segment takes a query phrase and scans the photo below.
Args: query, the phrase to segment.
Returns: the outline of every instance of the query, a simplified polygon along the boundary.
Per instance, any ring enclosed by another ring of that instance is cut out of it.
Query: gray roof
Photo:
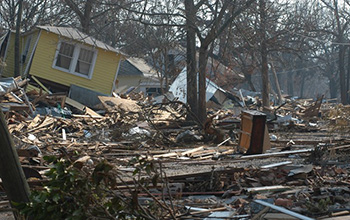
[[[37,26],[37,28],[51,32],[56,34],[62,36],[93,46],[106,50],[122,54],[120,51],[107,44],[92,37],[74,28],[66,27],[45,26]]]
[[[143,73],[136,67],[127,60],[125,60],[121,62],[118,74],[118,76],[143,76]]]
[[[130,57],[121,63],[120,69],[118,75],[123,76],[132,76],[130,75],[136,76],[136,75],[153,78],[158,76],[157,71],[148,64],[146,62],[144,59],[134,57]]]

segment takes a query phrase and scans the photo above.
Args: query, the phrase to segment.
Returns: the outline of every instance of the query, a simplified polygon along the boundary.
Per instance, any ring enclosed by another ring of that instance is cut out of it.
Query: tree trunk
[[[245,77],[245,79],[247,82],[250,88],[253,92],[256,92],[256,89],[252,81],[252,75],[248,73],[243,72],[245,73],[243,73]]]
[[[206,118],[206,86],[207,88],[206,81],[206,69],[208,57],[208,53],[207,48],[203,48],[201,45],[199,52],[199,86],[199,95],[198,100],[199,104],[198,109],[198,118],[202,124],[204,127],[204,125]]]
[[[166,46],[163,53],[165,57],[165,66],[164,71],[165,72],[161,73],[161,78],[164,78],[165,84],[164,90],[167,91],[168,91],[169,87],[169,76],[173,75],[174,69],[175,69],[174,60],[169,60],[168,56],[169,52],[169,50]]]
[[[329,80],[330,98],[332,98],[330,99],[337,98],[338,91],[336,90],[338,90],[337,81],[335,77],[334,76],[332,77],[331,75],[331,78]]]
[[[294,86],[293,73],[288,73],[287,76],[287,87],[288,93],[290,96],[294,96]]]
[[[191,110],[195,115],[188,114],[187,119],[190,120],[194,120],[194,116],[198,114],[198,93],[197,72],[196,49],[196,41],[195,43],[196,38],[195,27],[192,21],[195,21],[195,11],[194,4],[193,0],[185,0],[185,5],[187,36],[187,57],[186,61],[187,65],[187,102],[190,106]]]
[[[82,29],[84,33],[89,34],[90,32],[91,18],[91,14],[94,0],[87,0],[85,5],[84,14],[83,18],[81,19]]]
[[[339,48],[339,75],[340,87],[341,103],[343,104],[347,104],[347,94],[346,90],[345,73],[345,47],[342,45],[340,45]]]
[[[22,6],[23,0],[19,0],[18,3],[18,8],[16,25],[15,44],[15,53],[14,58],[15,62],[14,71],[14,76],[17,77],[21,75],[20,68],[21,63],[20,54],[20,41],[21,29],[22,11]]]
[[[281,105],[283,101],[282,95],[279,82],[276,71],[275,70],[274,65],[271,63],[270,62],[272,72],[273,72],[274,79],[276,87],[278,98],[278,104]]]
[[[266,39],[266,26],[265,28],[266,22],[266,4],[265,0],[260,0],[260,15],[261,35],[261,46],[260,50],[261,54],[261,64],[262,84],[262,101],[263,109],[265,110],[269,110],[270,108],[269,93],[269,88],[268,67],[268,55]]]
[[[302,80],[301,83],[300,94],[300,98],[303,98],[304,94],[305,81],[306,77],[305,74],[302,74],[301,79]]]
[[[350,103],[350,93],[349,95],[350,87],[349,89],[350,83],[350,47],[348,47],[348,61],[347,76],[346,83],[347,99],[347,103]]]
[[[82,12],[76,3],[72,0],[64,0],[69,7],[75,12],[79,19],[81,24],[82,30],[84,33],[88,34],[90,33],[91,19],[91,14],[93,6],[95,0],[88,0],[85,2],[84,9],[84,13]]]
[[[296,61],[297,67],[297,69],[299,69],[296,73],[296,78],[301,80],[300,89],[300,95],[299,93],[300,98],[304,96],[304,86],[305,82],[304,81],[306,77],[305,78],[305,73],[302,71],[304,63],[303,60],[304,58],[302,57]],[[293,72],[290,73],[289,84],[290,88],[288,88],[290,91],[292,96],[293,94],[294,96],[294,88],[295,84],[298,84],[299,82],[294,83],[294,76]],[[297,93],[296,95],[298,95]]]
[[[261,51],[262,61],[261,65],[262,65],[261,69],[262,79],[262,100],[263,108],[265,109],[269,109],[270,107],[269,95],[269,91],[270,85],[269,87],[268,69],[268,64],[267,57],[266,44],[264,43],[263,42]]]
[[[2,180],[2,184],[9,200],[19,203],[24,202],[29,202],[29,191],[30,193],[29,187],[24,175],[22,168],[20,164],[19,159],[12,140],[8,130],[6,122],[3,113],[0,109],[0,146],[1,150],[0,157],[0,175]]]

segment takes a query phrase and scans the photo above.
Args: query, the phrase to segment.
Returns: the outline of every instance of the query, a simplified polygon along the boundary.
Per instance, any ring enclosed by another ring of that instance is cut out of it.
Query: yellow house
[[[39,26],[30,32],[21,35],[20,46],[21,61],[20,66],[22,76],[34,76],[53,91],[69,91],[73,86],[106,95],[111,95],[115,88],[120,62],[124,56],[120,51],[73,28],[63,27],[43,26]],[[14,76],[14,50],[15,32],[10,32],[0,40],[0,56],[5,64],[4,68],[0,68],[0,73],[2,77]]]

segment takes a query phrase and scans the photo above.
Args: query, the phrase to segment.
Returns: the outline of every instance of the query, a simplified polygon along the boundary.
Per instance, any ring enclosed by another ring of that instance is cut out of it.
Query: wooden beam
[[[16,151],[14,145],[13,141],[9,133],[6,122],[5,122],[3,113],[0,109],[0,151],[1,149],[0,158],[0,174],[5,191],[10,201],[19,202],[29,202],[29,187],[24,175],[24,173],[20,164],[18,156]]]
[[[280,152],[268,153],[264,154],[252,155],[243,156],[239,159],[252,159],[268,157],[280,156],[292,154],[310,153],[315,149],[303,149],[301,150],[285,151]]]
[[[49,94],[52,94],[52,92],[38,80],[35,76],[31,75],[31,78],[43,89]]]
[[[103,116],[102,116],[86,106],[68,97],[66,97],[65,102],[67,104],[72,106],[85,113],[94,118],[103,118]]]

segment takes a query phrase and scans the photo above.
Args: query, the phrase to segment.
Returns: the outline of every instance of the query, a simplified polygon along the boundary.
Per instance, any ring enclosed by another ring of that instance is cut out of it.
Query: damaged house
[[[156,96],[162,94],[162,87],[165,83],[161,82],[160,73],[148,64],[144,59],[133,57],[129,57],[121,63],[120,69],[118,74],[116,90],[117,93],[124,93],[132,90],[136,92],[143,92],[144,94]]]
[[[30,77],[34,76],[34,80],[39,81],[47,87],[53,92],[69,92],[69,96],[82,103],[88,105],[93,105],[98,103],[97,95],[111,95],[114,90],[119,68],[119,64],[123,57],[122,53],[116,49],[73,28],[63,27],[43,26],[39,26],[31,31],[21,35],[20,42],[20,46],[21,62],[20,67],[22,76]],[[14,75],[14,50],[15,32],[9,31],[2,41],[0,52],[2,59],[6,64],[6,67],[2,69],[0,73],[2,77],[10,77]]]
[[[224,105],[226,101],[231,101],[238,102],[239,98],[215,84],[215,83],[207,78],[206,79],[206,97],[207,107],[213,107],[211,108],[219,107]],[[169,91],[172,92],[173,96],[182,102],[187,103],[187,71],[185,67],[182,71],[174,81],[170,87]],[[238,75],[233,76],[237,78],[237,80],[241,80],[242,76],[238,74]]]

